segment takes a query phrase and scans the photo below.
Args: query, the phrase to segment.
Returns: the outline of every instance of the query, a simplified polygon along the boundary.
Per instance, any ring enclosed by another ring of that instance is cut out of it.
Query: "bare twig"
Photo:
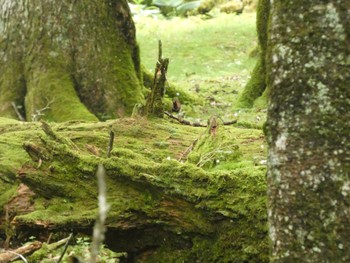
[[[106,228],[105,227],[105,222],[109,208],[106,199],[106,195],[105,170],[104,165],[100,164],[97,171],[96,175],[98,180],[98,190],[99,194],[98,198],[99,202],[99,212],[98,217],[95,223],[93,231],[93,236],[91,245],[91,249],[90,253],[91,253],[89,263],[95,263],[101,246],[104,240]]]
[[[42,243],[38,241],[35,241],[31,243],[12,251],[5,251],[4,253],[0,253],[0,262],[8,262],[20,256],[21,255],[27,254],[36,250],[40,249],[42,245]],[[22,255],[22,261],[24,257]]]
[[[44,116],[45,115],[44,112],[49,109],[50,109],[50,105],[55,101],[53,100],[49,101],[48,101],[45,107],[41,109],[35,111],[35,114],[32,114],[32,121],[34,122],[39,120],[41,116]]]
[[[166,111],[164,111],[164,114],[171,118],[176,120],[182,124],[191,126],[196,127],[207,127],[207,125],[205,124],[197,123],[182,119],[182,118],[177,117],[170,113]]]
[[[208,127],[208,124],[197,123],[186,120],[178,117],[166,111],[164,111],[164,114],[171,118],[176,120],[180,123],[182,124],[191,126],[196,127]],[[231,125],[237,123],[237,120],[233,120],[231,121],[223,122],[223,125]]]
[[[25,119],[19,111],[16,104],[14,103],[16,102],[11,102],[11,104],[20,121],[25,121]]]
[[[162,100],[165,93],[165,84],[167,79],[166,75],[168,70],[169,60],[168,58],[162,58],[162,43],[159,39],[158,48],[158,59],[156,63],[155,71],[154,76],[151,92],[148,96],[145,107],[144,106],[143,113],[145,116],[152,115],[163,118],[164,105]]]
[[[51,232],[48,238],[46,243],[49,244],[51,240],[53,233]]]
[[[16,258],[21,258],[25,263],[29,263],[28,262],[24,256],[20,254],[13,251],[6,251],[13,254],[17,256],[17,257],[11,260],[12,261],[18,259]]]
[[[67,239],[62,253],[60,257],[57,262],[58,263],[60,263],[63,258],[64,254],[65,254],[68,247],[70,241],[73,236],[73,233],[71,233]]]
[[[162,43],[160,39],[158,42],[158,60],[160,64],[162,60]]]

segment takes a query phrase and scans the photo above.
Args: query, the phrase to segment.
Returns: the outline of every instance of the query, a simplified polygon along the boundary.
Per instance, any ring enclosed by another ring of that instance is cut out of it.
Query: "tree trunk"
[[[256,22],[258,37],[258,41],[259,55],[258,60],[254,68],[250,78],[242,93],[239,98],[237,107],[248,108],[252,107],[256,99],[262,95],[266,88],[266,52],[267,46],[268,26],[270,7],[270,0],[259,0],[257,8],[257,22]]]
[[[238,148],[238,144],[228,135],[242,131],[242,129],[224,126],[209,133],[206,129],[169,123],[162,119],[152,120],[119,119],[102,123],[85,123],[75,122],[56,124],[24,123],[0,117],[0,158],[0,176],[0,211],[4,207],[3,216],[0,212],[0,223],[11,230],[12,240],[27,233],[36,236],[41,232],[82,232],[90,235],[97,214],[97,186],[95,174],[98,164],[103,164],[107,172],[107,197],[110,208],[107,219],[106,244],[115,251],[126,252],[131,262],[268,262],[265,168],[239,156],[261,151],[262,135],[259,130],[245,138],[251,142],[248,148]],[[221,163],[212,169],[202,169],[188,162],[184,163],[176,160],[187,161],[183,154],[198,136],[203,133],[195,149],[190,153],[209,162],[209,155],[215,153],[215,158],[211,160],[211,165],[219,158]],[[107,159],[106,149],[109,144],[109,130],[115,133],[114,146]],[[220,169],[220,165],[234,164],[236,168],[229,172]],[[0,240],[5,234],[0,227]],[[214,141],[223,147],[214,148]]]
[[[290,1],[274,0],[271,8],[271,21],[268,51],[268,84],[271,90],[268,113],[267,134],[269,149],[268,181],[270,236],[272,243],[272,262],[350,262],[350,114],[350,59],[350,29],[349,18],[350,2],[346,0],[338,1],[316,1],[304,0]]]
[[[85,1],[49,1],[45,0],[23,1],[12,1],[2,0],[0,6],[0,116],[17,117],[10,102],[15,102],[27,120],[36,120],[40,118],[56,121],[61,121],[75,119],[96,120],[96,116],[100,119],[112,118],[116,116],[131,113],[134,104],[143,101],[142,84],[138,46],[135,39],[135,28],[130,14],[128,5],[125,0],[115,1],[116,0],[100,1],[93,0]]]

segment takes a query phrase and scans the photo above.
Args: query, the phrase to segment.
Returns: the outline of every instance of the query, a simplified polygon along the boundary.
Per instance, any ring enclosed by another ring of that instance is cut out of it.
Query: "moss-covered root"
[[[260,55],[258,60],[251,75],[251,78],[245,87],[243,91],[238,100],[237,107],[242,108],[249,108],[253,106],[255,100],[261,96],[266,88],[266,59],[267,37],[267,30],[269,18],[270,6],[270,0],[259,0],[257,10],[257,25],[258,39],[260,50]],[[265,105],[264,97],[262,98],[259,103],[260,107],[263,101]]]
[[[40,65],[37,65],[36,69],[32,68],[28,78],[27,79],[27,92],[25,102],[26,113],[28,121],[37,121],[41,119],[45,119],[51,121],[58,121],[58,122],[70,120],[86,120],[95,121],[97,119],[81,102],[74,88],[73,81],[68,72],[56,65],[51,68],[47,68],[44,72],[40,69]]]
[[[266,87],[266,71],[264,59],[263,60],[262,55],[261,54],[255,66],[251,75],[251,77],[244,89],[238,100],[237,105],[238,108],[251,108],[253,105],[256,99],[260,97],[263,93]],[[265,104],[266,106],[266,101]]]

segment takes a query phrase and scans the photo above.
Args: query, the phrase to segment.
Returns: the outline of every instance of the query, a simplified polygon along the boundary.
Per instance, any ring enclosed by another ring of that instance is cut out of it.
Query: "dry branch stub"
[[[147,100],[145,108],[145,115],[151,115],[163,118],[164,114],[164,110],[163,99],[165,92],[166,75],[168,67],[169,62],[169,58],[162,58],[162,43],[159,39],[159,47],[158,62],[157,60],[155,71],[153,83],[152,90]]]

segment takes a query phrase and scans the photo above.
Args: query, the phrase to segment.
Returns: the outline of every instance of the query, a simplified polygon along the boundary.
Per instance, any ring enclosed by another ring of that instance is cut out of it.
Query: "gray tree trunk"
[[[93,120],[97,117],[101,119],[109,118],[131,112],[134,104],[143,101],[142,85],[138,47],[135,38],[135,29],[126,0],[116,0],[100,1],[95,0],[79,1],[72,0],[64,1],[57,1],[40,0],[26,1],[22,0],[16,1],[0,0],[0,116],[17,117],[11,102],[23,108],[22,113],[26,115],[27,120],[43,117],[48,120],[61,121],[73,119],[80,119]]]
[[[272,0],[270,17],[271,21],[268,52],[268,84],[271,89],[266,130],[269,146],[269,164],[268,181],[270,236],[272,243],[272,262],[350,262],[350,108],[350,26],[349,22],[350,12],[350,0],[334,1],[299,0],[293,1]]]

